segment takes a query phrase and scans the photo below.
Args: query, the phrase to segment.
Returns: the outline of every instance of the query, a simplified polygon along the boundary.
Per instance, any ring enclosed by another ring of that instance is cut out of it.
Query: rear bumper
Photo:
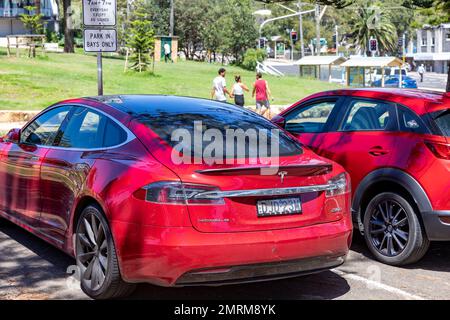
[[[204,269],[191,271],[181,276],[176,282],[176,286],[192,286],[199,285],[214,286],[241,283],[257,282],[295,277],[319,272],[337,267],[344,263],[346,255],[340,256],[328,256],[309,258],[291,261],[285,261],[272,263],[256,264],[230,267],[229,269],[218,270],[216,269]]]
[[[444,223],[441,219],[441,217],[447,217],[447,219],[450,219],[450,210],[443,211],[436,211],[422,212],[422,216],[427,235],[430,241],[450,241],[450,224]]]
[[[146,282],[162,286],[191,285],[213,285],[264,280],[289,277],[332,268],[342,264],[351,244],[352,228],[350,216],[335,222],[299,228],[256,232],[224,233],[201,233],[191,227],[165,228],[146,226],[115,221],[110,222],[118,255],[122,277],[128,282]]]

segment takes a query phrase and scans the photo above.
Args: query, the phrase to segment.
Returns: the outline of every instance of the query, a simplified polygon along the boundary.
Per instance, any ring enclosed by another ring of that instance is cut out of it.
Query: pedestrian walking
[[[271,94],[268,82],[262,78],[262,73],[258,72],[256,76],[256,80],[254,84],[253,83],[253,88],[252,97],[256,98],[256,110],[259,114],[264,116],[267,111],[269,111],[269,118],[271,117],[270,106],[270,100],[272,95]],[[264,110],[263,112],[263,108],[265,108]]]
[[[250,91],[248,87],[242,82],[242,78],[241,75],[236,75],[235,78],[235,85],[234,83],[231,93],[231,97],[233,98],[234,97],[235,104],[239,106],[244,107],[245,103],[244,91],[248,92]]]
[[[213,80],[213,85],[211,93],[211,98],[221,102],[226,102],[227,99],[226,96],[227,95],[231,96],[229,91],[227,90],[226,86],[226,82],[225,78],[226,74],[226,69],[222,68],[220,68],[218,72],[218,76]]]
[[[173,61],[171,55],[171,48],[169,44],[167,43],[165,43],[163,47],[164,47],[165,62],[166,64],[169,60],[170,61],[173,63]]]
[[[426,71],[424,65],[425,64],[421,64],[418,69],[418,72],[420,76],[420,82],[423,82],[424,78],[424,75]]]

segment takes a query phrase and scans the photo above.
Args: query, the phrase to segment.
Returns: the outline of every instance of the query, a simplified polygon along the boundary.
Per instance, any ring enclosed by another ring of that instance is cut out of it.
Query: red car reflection
[[[124,296],[133,291],[134,283],[145,282],[166,286],[213,285],[291,277],[333,268],[343,263],[351,241],[350,192],[349,179],[342,167],[317,155],[298,144],[295,139],[260,116],[232,105],[200,99],[159,96],[113,96],[64,101],[45,110],[20,130],[12,130],[0,143],[0,183],[5,189],[0,195],[0,214],[75,257],[81,273],[81,288],[92,298],[103,299]],[[178,129],[181,134],[195,135],[194,128],[199,124],[202,131],[226,135],[232,130],[279,131],[276,140],[266,139],[270,148],[277,145],[279,157],[273,154],[254,153],[249,139],[232,139],[231,148],[223,147],[222,163],[209,163],[197,149],[199,144],[194,141],[187,161],[179,161],[175,156],[185,155],[187,151],[179,152],[172,134]],[[271,175],[261,175],[262,171],[276,169]],[[280,159],[276,167],[271,163],[273,159]]]

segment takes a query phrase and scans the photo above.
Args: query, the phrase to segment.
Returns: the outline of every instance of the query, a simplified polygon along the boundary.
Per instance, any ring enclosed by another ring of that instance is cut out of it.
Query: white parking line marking
[[[369,279],[353,274],[342,271],[342,270],[335,269],[332,271],[344,278],[347,278],[352,280],[361,282],[365,283],[368,287],[376,288],[387,291],[394,294],[400,295],[408,299],[413,300],[426,300],[425,298],[412,294],[400,289],[375,281]]]

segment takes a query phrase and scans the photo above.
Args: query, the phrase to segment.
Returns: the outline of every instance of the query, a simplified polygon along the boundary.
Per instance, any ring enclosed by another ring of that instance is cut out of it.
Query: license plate
[[[285,199],[263,200],[257,202],[257,213],[258,217],[278,216],[283,215],[293,215],[302,213],[302,209],[301,202],[299,198],[289,198]]]

